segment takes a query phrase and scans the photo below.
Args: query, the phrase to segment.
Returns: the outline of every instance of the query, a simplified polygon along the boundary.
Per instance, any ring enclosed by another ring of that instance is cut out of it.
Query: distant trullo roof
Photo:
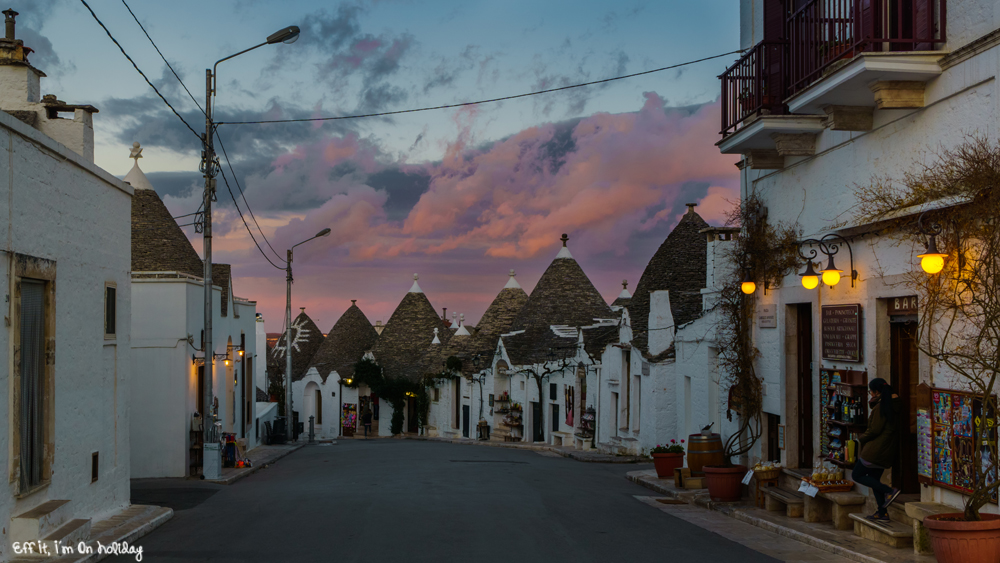
[[[404,378],[416,381],[423,377],[429,367],[426,363],[428,349],[434,336],[434,329],[439,328],[438,336],[443,344],[451,338],[451,333],[425,295],[414,280],[413,288],[405,295],[390,317],[372,350],[376,362],[382,367],[384,376],[392,378]]]
[[[631,293],[628,291],[627,287],[628,283],[627,280],[623,280],[622,284],[623,288],[622,291],[619,295],[611,305],[612,308],[621,307],[627,306],[630,301],[632,297]]]
[[[558,357],[566,354],[563,349],[572,344],[568,336],[560,337],[553,331],[552,326],[577,327],[593,326],[599,322],[595,319],[611,319],[615,317],[609,306],[569,252],[566,243],[569,237],[562,235],[563,247],[541,277],[524,306],[512,324],[510,331],[525,331],[520,334],[504,338],[505,346],[513,362],[519,365],[546,361],[549,348],[556,349]]]
[[[310,366],[316,368],[325,383],[331,372],[336,371],[341,378],[352,378],[354,373],[354,364],[361,360],[365,353],[372,349],[379,335],[353,299],[352,304],[333,326],[312,358]]]
[[[322,333],[318,327],[302,308],[300,313],[291,323],[292,373],[292,381],[302,380],[311,363],[312,359],[324,340]],[[270,354],[269,361],[280,373],[284,373],[286,358],[286,333],[282,333]]]
[[[675,327],[699,318],[702,312],[702,299],[701,290],[705,287],[706,277],[707,243],[704,235],[700,231],[710,226],[694,211],[695,204],[689,204],[687,211],[650,260],[641,277],[632,298],[627,306],[634,334],[632,344],[648,354],[648,323],[651,291],[668,290]]]
[[[497,295],[478,323],[471,348],[474,353],[478,353],[490,358],[495,349],[500,335],[509,331],[517,316],[529,299],[527,294],[515,280],[515,272],[511,269],[508,282]]]

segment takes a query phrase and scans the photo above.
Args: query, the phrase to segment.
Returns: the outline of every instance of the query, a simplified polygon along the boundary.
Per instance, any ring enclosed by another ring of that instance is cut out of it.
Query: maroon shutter
[[[913,50],[933,50],[935,34],[934,23],[933,19],[934,15],[932,0],[913,0],[913,38],[916,42],[914,46]]]
[[[787,38],[785,0],[764,0],[764,33],[763,37],[765,45],[760,54],[762,58],[761,67],[763,72],[762,81],[762,107],[774,113],[780,113],[782,102],[786,95],[785,67],[787,63],[784,56],[786,49],[784,43]]]

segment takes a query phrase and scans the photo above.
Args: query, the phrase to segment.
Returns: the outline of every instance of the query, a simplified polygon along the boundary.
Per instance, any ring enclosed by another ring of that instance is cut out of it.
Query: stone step
[[[51,500],[41,504],[34,508],[12,518],[10,536],[11,542],[30,542],[39,540],[49,535],[69,520],[70,516],[69,500]]]
[[[930,535],[928,531],[923,525],[924,518],[931,515],[951,513],[961,513],[963,509],[934,502],[907,502],[904,506],[906,514],[914,523],[913,527],[914,533],[913,544],[915,553],[920,554],[933,554]]]
[[[68,553],[75,553],[77,546],[80,542],[90,541],[91,519],[73,519],[68,522],[41,540],[22,545],[22,552],[19,557],[37,561],[59,556]],[[66,551],[67,548],[73,551]]]
[[[780,511],[784,510],[789,518],[802,518],[804,514],[804,495],[796,491],[792,491],[776,487],[768,487],[762,490],[765,496],[765,508],[769,511]]]
[[[861,512],[848,515],[854,522],[854,533],[859,537],[881,543],[896,548],[912,547],[913,541],[913,531],[912,526],[907,526],[901,523],[893,521],[887,522],[874,522],[868,519]]]

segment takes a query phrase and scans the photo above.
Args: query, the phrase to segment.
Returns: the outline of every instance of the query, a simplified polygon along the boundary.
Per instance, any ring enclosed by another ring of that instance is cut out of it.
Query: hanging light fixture
[[[920,233],[929,237],[927,244],[927,249],[925,253],[918,255],[921,260],[921,267],[927,274],[936,274],[941,272],[944,267],[944,260],[948,255],[939,251],[936,244],[936,236],[942,232],[942,226],[938,223],[932,222],[928,225],[924,225],[924,219],[927,213],[926,211],[918,217],[917,226]]]
[[[750,277],[749,271],[745,271],[744,277],[741,286],[741,291],[745,294],[749,295],[754,293],[756,289],[756,284]]]
[[[801,282],[804,288],[809,289],[815,289],[819,283],[819,275],[814,271],[812,260],[806,260],[806,270],[801,275],[802,277]]]
[[[831,287],[835,286],[840,281],[842,270],[835,267],[833,254],[829,254],[827,267],[821,270],[822,282]]]

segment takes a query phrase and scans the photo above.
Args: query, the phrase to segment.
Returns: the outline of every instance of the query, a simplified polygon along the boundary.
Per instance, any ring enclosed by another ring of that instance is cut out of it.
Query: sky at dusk
[[[286,249],[329,226],[333,234],[295,249],[293,308],[303,307],[325,332],[354,299],[371,320],[386,322],[417,274],[433,306],[463,313],[475,324],[514,268],[523,287],[529,292],[558,250],[560,234],[569,233],[571,252],[608,302],[618,296],[624,278],[634,287],[646,263],[692,201],[708,223],[717,225],[739,194],[735,155],[719,155],[718,75],[738,57],[733,55],[695,65],[605,84],[503,102],[388,117],[309,123],[220,126],[219,135],[256,219],[277,255],[261,241],[262,247],[280,267]],[[216,121],[265,120],[374,113],[507,96],[643,71],[738,49],[738,6],[722,0],[636,2],[375,0],[351,2],[224,0],[210,2],[125,0],[200,104],[205,104],[205,70],[217,60],[254,45],[283,26],[299,25],[303,33],[295,44],[263,47],[219,65]],[[195,212],[201,200],[200,142],[153,92],[78,0],[13,0],[7,3],[18,12],[18,37],[34,50],[29,61],[46,73],[41,90],[69,103],[95,104],[96,164],[121,178],[130,169],[129,148],[138,141],[144,148],[140,165],[174,216]],[[285,297],[285,273],[268,264],[255,247],[220,176],[214,219],[214,261],[233,264],[235,295],[257,301],[268,331],[281,331]],[[138,65],[197,132],[204,132],[204,116],[164,63],[120,0],[87,0]],[[202,236],[184,227],[199,254]]]

